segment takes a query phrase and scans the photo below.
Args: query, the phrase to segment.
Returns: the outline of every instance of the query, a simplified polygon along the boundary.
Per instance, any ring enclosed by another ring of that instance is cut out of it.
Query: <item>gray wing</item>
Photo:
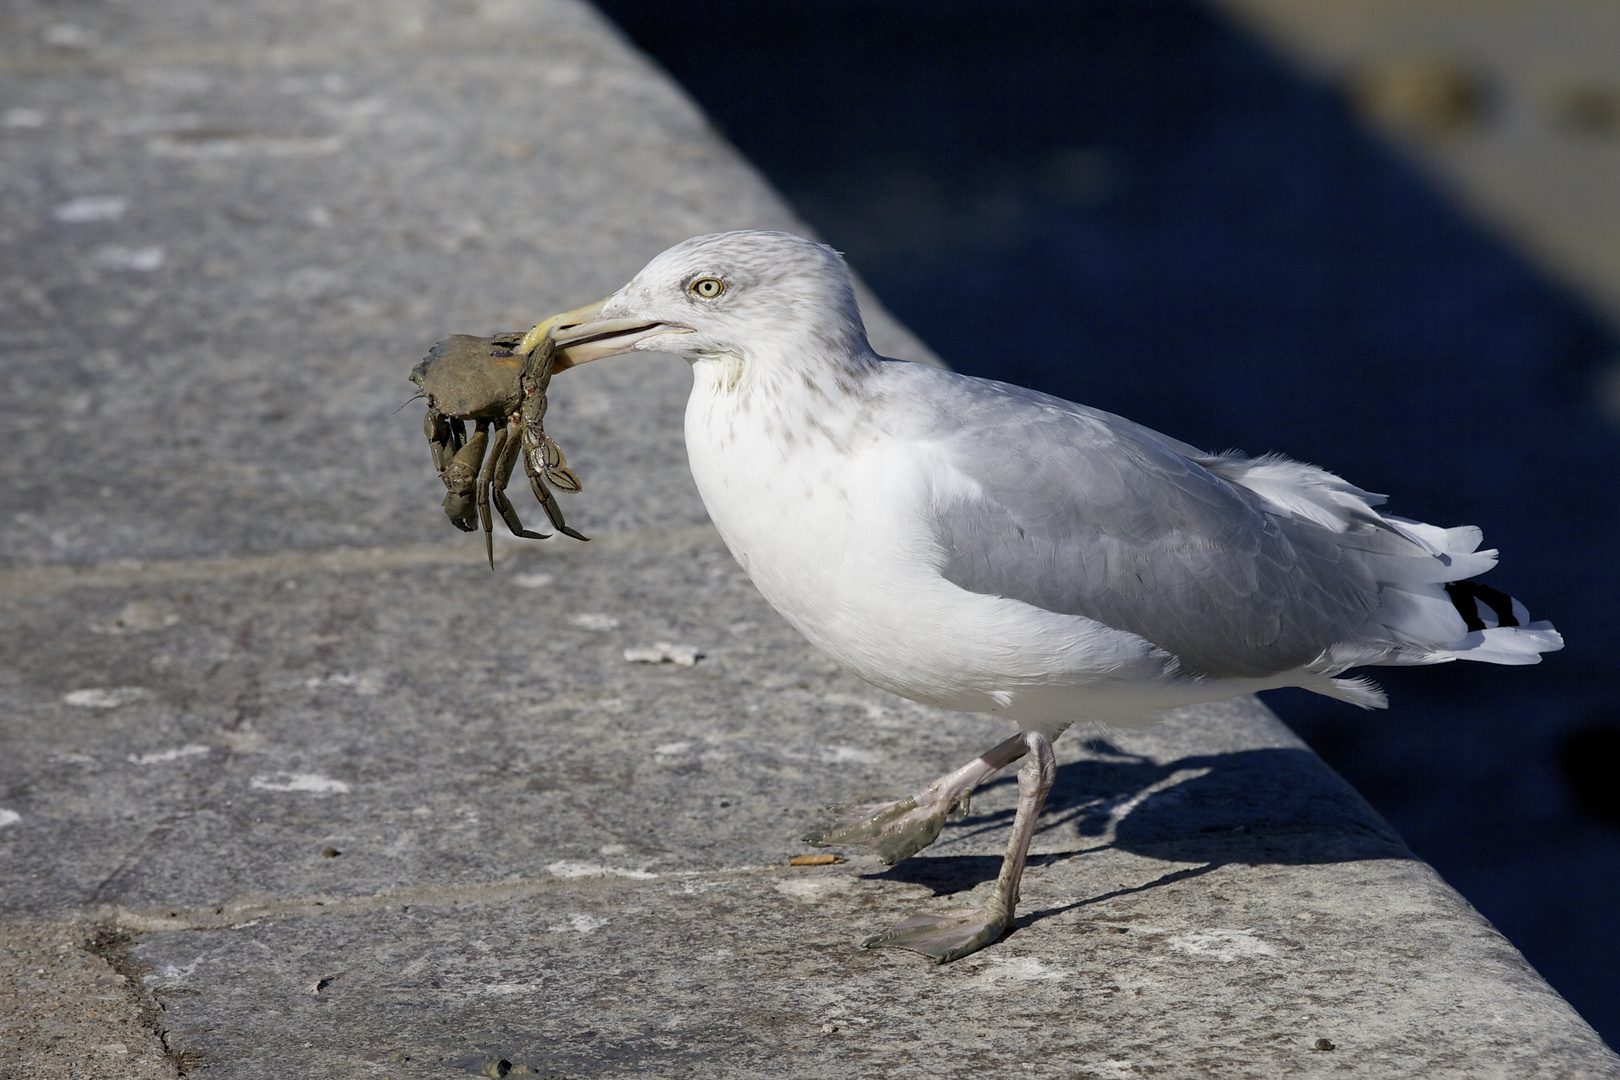
[[[1260,497],[1217,476],[1186,456],[1198,451],[1125,419],[1004,384],[944,375],[932,396],[941,406],[936,435],[953,468],[976,483],[978,491],[936,507],[947,580],[970,591],[1013,598],[1050,611],[1087,617],[1138,634],[1174,655],[1188,673],[1254,678],[1298,667],[1354,632],[1378,602],[1378,584],[1328,529],[1263,511]]]

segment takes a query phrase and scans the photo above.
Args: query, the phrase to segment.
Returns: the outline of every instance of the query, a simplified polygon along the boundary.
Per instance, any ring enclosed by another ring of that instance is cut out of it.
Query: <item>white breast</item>
[[[928,445],[898,437],[837,439],[837,423],[827,422],[828,434],[810,431],[731,386],[719,361],[695,362],[694,386],[686,414],[686,442],[694,479],[719,534],[767,600],[798,630],[847,670],[903,696],[961,711],[1073,719],[1078,690],[1107,712],[1139,713],[1144,682],[1160,682],[1164,665],[1141,639],[1082,618],[1048,612],[1017,601],[963,591],[938,574],[943,561],[926,504],[942,473]],[[1106,705],[1118,692],[1130,699],[1121,710]]]

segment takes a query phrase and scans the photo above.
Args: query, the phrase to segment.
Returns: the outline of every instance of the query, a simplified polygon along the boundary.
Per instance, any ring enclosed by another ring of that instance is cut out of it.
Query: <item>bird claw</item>
[[[934,842],[943,830],[948,809],[932,802],[919,803],[915,795],[894,802],[837,806],[832,808],[842,823],[803,836],[804,841],[814,846],[862,846],[874,850],[886,864],[893,865],[919,852]]]
[[[1003,935],[1010,920],[1007,915],[982,908],[969,911],[954,911],[940,915],[921,913],[908,917],[892,929],[864,940],[861,948],[901,948],[927,956],[942,964],[957,960],[992,944]]]

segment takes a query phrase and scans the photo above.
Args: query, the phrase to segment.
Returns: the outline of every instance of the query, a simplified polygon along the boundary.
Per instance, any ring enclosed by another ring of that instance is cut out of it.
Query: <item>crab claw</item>
[[[472,531],[478,527],[478,515],[476,503],[477,480],[488,443],[487,424],[480,423],[476,431],[453,457],[443,476],[447,492],[443,505],[444,512],[453,524],[463,531]]]

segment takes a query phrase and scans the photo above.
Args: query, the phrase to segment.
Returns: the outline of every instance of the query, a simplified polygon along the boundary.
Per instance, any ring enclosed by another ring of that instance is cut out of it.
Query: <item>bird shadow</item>
[[[1100,893],[1060,907],[1028,912],[1017,921],[1022,926],[1065,911],[1201,876],[1226,865],[1310,865],[1377,859],[1415,859],[1402,840],[1371,806],[1310,751],[1296,748],[1269,748],[1189,756],[1162,763],[1122,751],[1100,738],[1086,742],[1086,758],[1060,766],[1037,833],[1037,843],[1050,849],[1054,837],[1072,837],[1069,849],[1030,856],[1029,866],[1051,866],[1110,849],[1181,865],[1150,882]],[[950,845],[992,834],[1005,835],[1014,813],[1011,808],[971,814],[947,827],[934,854],[916,856],[866,878],[924,886],[940,897],[965,892],[996,877],[1002,861],[1001,856],[947,853]],[[1017,781],[1006,775],[981,788],[981,794]]]

